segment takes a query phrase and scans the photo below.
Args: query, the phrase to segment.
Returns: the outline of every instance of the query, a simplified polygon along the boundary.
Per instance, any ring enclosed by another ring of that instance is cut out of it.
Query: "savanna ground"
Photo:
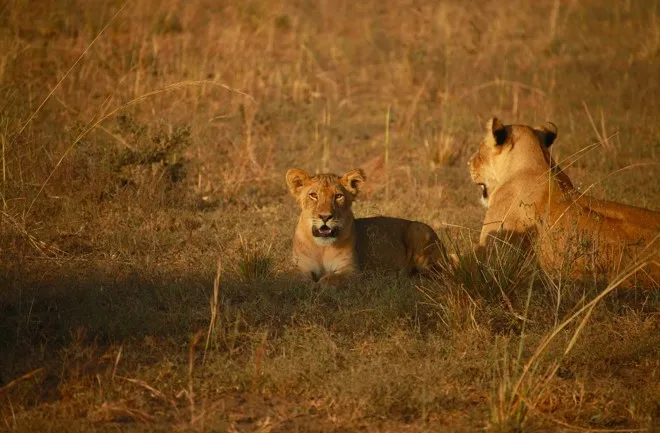
[[[422,281],[375,275],[343,288],[323,290],[289,275],[289,249],[298,211],[283,182],[288,167],[342,172],[378,157],[388,160],[364,200],[354,204],[357,216],[383,214],[423,220],[442,233],[451,250],[467,256],[484,213],[466,169],[467,157],[476,147],[488,117],[531,124],[552,119],[560,129],[554,152],[558,161],[598,142],[566,170],[576,184],[598,196],[660,211],[660,4],[656,1],[548,1],[544,2],[456,1],[159,1],[7,0],[0,5],[0,137],[1,141],[0,222],[0,428],[12,431],[368,431],[492,431],[657,430],[660,417],[660,298],[655,290],[615,290],[588,309],[607,284],[550,280],[529,261],[512,265],[505,253],[479,278],[465,274]],[[583,312],[561,327],[580,308]]]

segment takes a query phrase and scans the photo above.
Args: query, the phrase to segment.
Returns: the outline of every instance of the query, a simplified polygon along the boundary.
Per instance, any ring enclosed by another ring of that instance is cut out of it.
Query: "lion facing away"
[[[338,285],[356,271],[371,270],[382,270],[403,271],[409,274],[427,271],[433,268],[445,254],[445,250],[433,229],[424,223],[391,217],[354,218],[351,207],[366,177],[362,169],[354,169],[341,176],[329,173],[312,176],[300,169],[290,169],[285,176],[288,187],[301,209],[293,241],[293,260],[300,271],[323,284]]]
[[[505,125],[495,117],[487,123],[487,132],[476,153],[470,158],[468,165],[473,182],[482,188],[482,200],[487,208],[480,237],[480,248],[487,246],[493,238],[505,239],[530,247],[535,240],[538,260],[544,270],[554,276],[566,271],[572,278],[583,279],[604,278],[611,280],[633,264],[649,262],[635,277],[645,287],[660,286],[660,213],[585,196],[574,189],[570,179],[552,159],[549,150],[557,135],[557,127],[550,122],[535,128],[524,125]]]

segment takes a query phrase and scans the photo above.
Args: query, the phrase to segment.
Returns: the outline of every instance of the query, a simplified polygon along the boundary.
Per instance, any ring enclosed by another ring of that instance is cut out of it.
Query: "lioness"
[[[495,117],[487,123],[487,132],[478,149],[468,162],[472,181],[482,188],[482,199],[487,209],[480,237],[480,246],[485,247],[493,237],[520,240],[529,247],[529,240],[536,240],[538,258],[542,267],[551,274],[567,270],[573,278],[602,277],[610,279],[635,262],[646,261],[650,263],[636,276],[644,286],[657,286],[660,282],[660,213],[644,209],[596,199],[580,194],[573,186],[569,178],[551,158],[549,150],[557,135],[557,128],[551,122],[534,128],[524,125],[505,125]]]
[[[394,270],[412,273],[431,269],[446,252],[433,229],[424,223],[391,217],[354,218],[351,207],[366,177],[362,169],[354,169],[340,177],[330,172],[313,176],[302,170],[290,169],[285,176],[288,188],[302,209],[293,239],[293,260],[301,272],[311,276],[313,280],[325,285],[338,285],[357,270]]]

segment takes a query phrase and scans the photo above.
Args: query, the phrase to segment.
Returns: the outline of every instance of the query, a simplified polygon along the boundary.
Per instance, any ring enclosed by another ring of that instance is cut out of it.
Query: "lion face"
[[[307,226],[308,234],[312,236],[315,242],[320,245],[331,245],[343,236],[344,231],[351,228],[353,219],[351,208],[352,203],[359,192],[361,184],[367,179],[362,169],[355,169],[348,172],[341,177],[331,173],[319,174],[312,177],[307,172],[297,169],[289,169],[286,175],[286,181],[291,193],[295,197],[302,210],[300,220]]]
[[[469,169],[473,182],[482,188],[482,202],[487,208],[491,193],[496,190],[498,186],[516,174],[522,171],[553,170],[562,184],[572,188],[568,179],[551,158],[549,150],[557,135],[557,127],[552,123],[548,122],[540,126],[532,128],[524,125],[504,125],[498,118],[491,118],[487,124],[487,132],[478,149],[468,162]]]

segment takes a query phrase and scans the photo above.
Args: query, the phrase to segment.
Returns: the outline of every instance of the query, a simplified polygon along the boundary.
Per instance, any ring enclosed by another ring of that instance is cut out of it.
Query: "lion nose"
[[[323,221],[323,223],[329,222],[328,221],[333,218],[334,215],[332,214],[319,214],[319,218]]]

